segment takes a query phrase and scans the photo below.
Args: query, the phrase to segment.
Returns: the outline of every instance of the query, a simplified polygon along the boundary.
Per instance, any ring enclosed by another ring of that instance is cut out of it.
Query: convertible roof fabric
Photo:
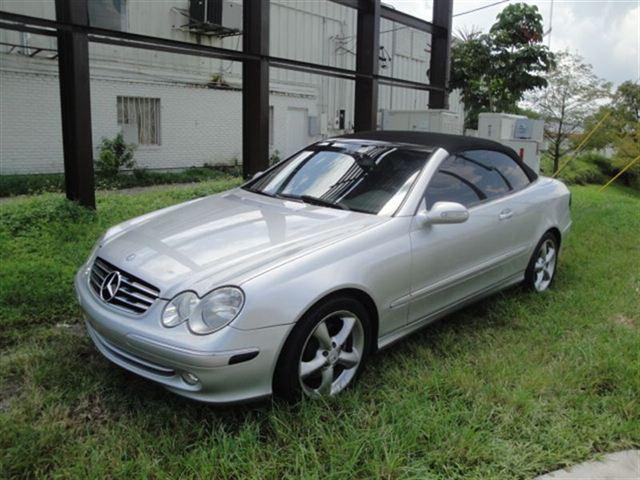
[[[513,158],[525,171],[532,181],[537,176],[533,170],[523,162],[513,149],[494,141],[486,139],[466,136],[414,131],[370,131],[368,132],[359,132],[341,136],[336,138],[346,139],[385,142],[401,144],[410,144],[434,148],[442,148],[453,154],[471,150],[489,150],[501,152]]]

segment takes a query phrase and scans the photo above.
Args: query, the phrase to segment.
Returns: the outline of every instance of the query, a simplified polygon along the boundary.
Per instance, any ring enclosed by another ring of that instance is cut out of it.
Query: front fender
[[[326,296],[341,289],[357,289],[371,297],[377,308],[380,322],[380,335],[388,330],[402,326],[406,321],[406,308],[389,308],[394,301],[410,292],[410,243],[408,232],[411,219],[398,217],[359,235],[352,237],[337,244],[252,278],[241,284],[246,296],[246,302],[242,313],[232,324],[234,328],[247,330],[297,322],[310,307]]]

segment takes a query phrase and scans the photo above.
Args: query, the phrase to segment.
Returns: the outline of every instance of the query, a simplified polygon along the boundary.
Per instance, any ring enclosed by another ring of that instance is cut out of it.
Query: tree
[[[518,104],[526,91],[547,86],[543,75],[553,66],[553,54],[542,44],[543,34],[542,18],[536,6],[519,3],[510,5],[501,12],[487,35],[476,31],[466,32],[454,41],[452,49],[452,60],[450,89],[461,89],[466,111],[465,126],[469,128],[477,128],[478,115],[483,111],[500,111],[515,113],[518,109]]]
[[[568,52],[563,52],[556,55],[556,64],[546,77],[547,88],[531,93],[528,100],[534,110],[538,111],[545,121],[545,136],[550,144],[550,154],[553,160],[553,166],[554,172],[558,171],[560,160],[563,156],[573,149],[571,140],[582,132],[585,120],[599,108],[610,96],[611,85],[599,78],[593,73],[591,65],[584,63],[582,57]]]

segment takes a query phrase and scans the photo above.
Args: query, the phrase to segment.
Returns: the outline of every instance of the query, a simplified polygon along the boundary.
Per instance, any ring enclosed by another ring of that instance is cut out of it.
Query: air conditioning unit
[[[191,24],[199,24],[204,27],[217,27],[230,30],[240,31],[242,28],[242,5],[229,0],[190,0],[189,13]]]
[[[462,119],[459,113],[443,110],[382,110],[382,130],[408,130],[438,133],[457,134],[462,134]]]

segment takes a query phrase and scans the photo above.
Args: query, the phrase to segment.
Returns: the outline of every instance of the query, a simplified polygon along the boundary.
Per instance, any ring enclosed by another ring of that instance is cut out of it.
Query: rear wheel
[[[558,242],[556,237],[552,232],[547,232],[542,238],[538,244],[530,261],[525,276],[525,286],[533,291],[542,292],[548,289],[554,280],[557,265],[558,255]]]
[[[356,300],[346,297],[336,297],[316,306],[298,322],[287,341],[279,359],[274,380],[274,391],[277,396],[292,401],[299,399],[303,395],[313,398],[335,396],[354,382],[360,373],[368,352],[370,329],[369,315],[365,308]]]

